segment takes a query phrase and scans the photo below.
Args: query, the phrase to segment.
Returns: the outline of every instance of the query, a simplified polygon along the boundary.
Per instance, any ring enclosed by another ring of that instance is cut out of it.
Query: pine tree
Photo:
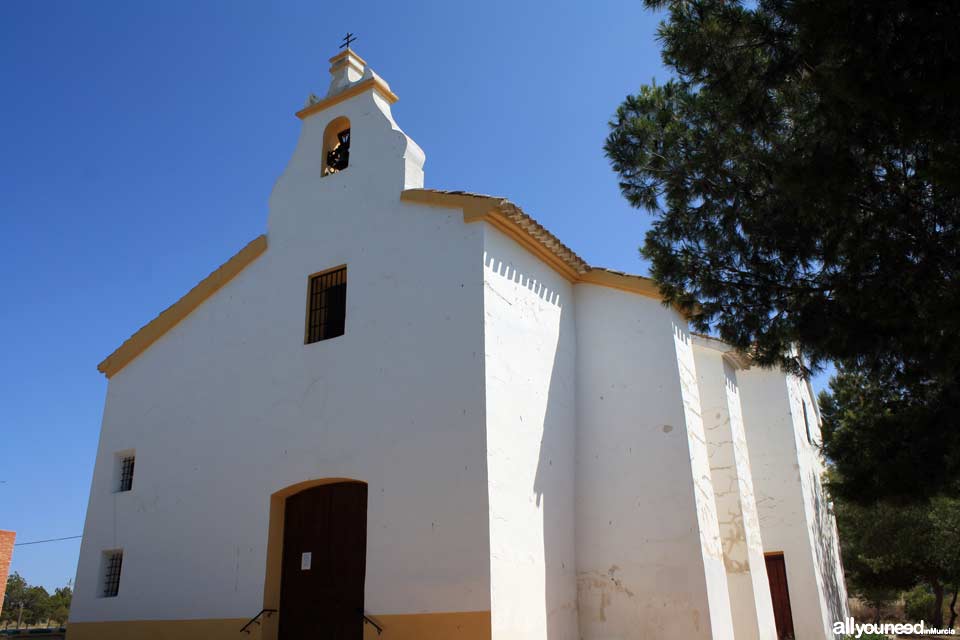
[[[685,307],[700,331],[713,331],[766,366],[782,366],[805,375],[830,360],[870,378],[888,414],[867,424],[855,451],[842,447],[827,452],[848,479],[865,456],[878,462],[856,493],[862,497],[914,497],[936,493],[960,476],[960,438],[956,424],[960,401],[960,13],[953,1],[764,0],[754,3],[725,0],[646,0],[649,7],[668,11],[659,31],[664,64],[675,74],[668,82],[644,86],[619,107],[605,147],[627,201],[655,216],[642,250],[667,301]],[[884,475],[881,461],[901,452],[907,445],[915,465]]]

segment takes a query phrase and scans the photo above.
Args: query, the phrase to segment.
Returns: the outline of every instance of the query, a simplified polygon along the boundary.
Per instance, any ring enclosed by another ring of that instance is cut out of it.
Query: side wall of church
[[[787,385],[794,431],[797,435],[799,468],[809,543],[812,550],[819,597],[820,611],[827,638],[834,638],[832,630],[834,622],[845,619],[849,611],[835,519],[822,482],[825,465],[818,448],[822,441],[818,410],[809,384],[796,376],[787,376]],[[809,441],[806,434],[809,427]]]
[[[765,563],[759,522],[735,368],[724,359],[722,350],[717,348],[716,341],[694,337],[694,348],[703,416],[716,502],[735,633],[738,640],[776,640],[776,630]]]
[[[563,640],[577,640],[574,503],[574,456],[576,425],[576,339],[573,285],[497,229],[484,223],[485,240],[483,256],[487,441],[487,464],[489,483],[492,638],[510,640],[516,638]]]
[[[584,639],[622,637],[695,638],[732,638],[732,630],[713,494],[696,389],[695,367],[684,318],[654,300],[605,287],[576,285],[577,374],[576,547],[580,633]]]
[[[381,100],[367,93],[305,120],[298,149],[272,194],[268,251],[110,380],[79,565],[70,637],[148,637],[163,633],[120,623],[148,620],[170,632],[165,637],[236,637],[241,624],[265,606],[271,495],[299,482],[328,478],[349,478],[369,483],[365,609],[393,629],[393,638],[421,635],[435,637],[440,624],[461,638],[489,637],[490,583],[483,363],[482,226],[463,224],[462,213],[401,203],[397,193],[411,178],[404,170],[419,151],[394,125]],[[340,265],[347,265],[346,330],[344,336],[304,345],[308,275]],[[318,144],[327,121],[343,114],[352,120],[351,167],[321,179],[322,158]],[[119,595],[99,598],[104,550],[124,550]],[[115,493],[117,453],[136,452],[133,491]]]
[[[807,383],[778,371],[753,368],[738,373],[745,427],[750,455],[764,552],[783,552],[794,627],[798,640],[832,638],[832,623],[846,614],[846,596],[834,520],[823,494],[820,478],[823,468],[816,446],[820,437],[816,411]],[[807,406],[807,423],[811,429],[809,441],[803,415],[804,402]]]

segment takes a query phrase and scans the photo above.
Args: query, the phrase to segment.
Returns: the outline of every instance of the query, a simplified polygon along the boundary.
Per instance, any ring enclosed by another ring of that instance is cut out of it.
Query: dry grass
[[[876,617],[876,612],[874,608],[870,607],[864,603],[858,598],[850,598],[848,601],[851,614],[857,622],[864,623],[871,623],[875,621]],[[881,608],[881,614],[880,619],[884,622],[889,622],[894,623],[906,621],[904,609],[904,604],[902,598],[889,605]]]

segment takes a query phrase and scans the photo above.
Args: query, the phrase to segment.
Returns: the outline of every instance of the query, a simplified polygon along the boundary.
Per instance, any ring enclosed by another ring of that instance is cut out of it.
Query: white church
[[[684,315],[663,304],[652,281],[589,264],[506,198],[424,188],[424,153],[390,115],[397,95],[350,49],[331,59],[329,90],[297,113],[303,125],[296,149],[270,195],[268,229],[131,337],[98,366],[109,382],[69,625],[69,640],[186,639],[562,640],[832,638],[832,623],[848,615],[834,519],[821,487],[819,411],[808,381],[757,367],[718,340],[692,334]]]

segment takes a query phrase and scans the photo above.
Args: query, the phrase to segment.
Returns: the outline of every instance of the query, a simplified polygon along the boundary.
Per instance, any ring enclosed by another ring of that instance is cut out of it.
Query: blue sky
[[[0,529],[15,529],[21,542],[81,534],[107,383],[95,365],[130,335],[265,228],[267,198],[294,147],[300,123],[293,115],[311,91],[323,95],[328,81],[327,62],[347,29],[360,35],[354,47],[401,97],[393,112],[398,123],[425,150],[427,187],[471,190],[510,197],[591,263],[636,273],[647,272],[637,250],[650,218],[624,203],[602,151],[608,121],[623,97],[651,79],[666,79],[654,36],[658,19],[637,1],[573,2],[287,2],[194,1],[138,2],[0,2],[0,218],[0,268],[6,289],[0,309],[3,356],[0,362]],[[79,540],[15,548],[12,570],[51,589],[74,578]]]

